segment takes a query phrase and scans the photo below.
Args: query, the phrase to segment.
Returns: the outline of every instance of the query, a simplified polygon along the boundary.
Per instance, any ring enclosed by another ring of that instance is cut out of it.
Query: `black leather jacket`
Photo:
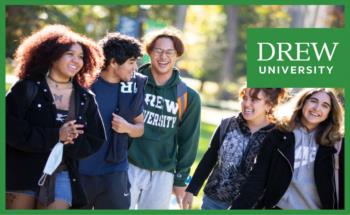
[[[292,179],[294,160],[294,154],[295,138],[292,132],[288,133],[282,132],[276,129],[265,139],[256,164],[251,174],[243,188],[238,198],[232,204],[231,209],[267,208],[273,208],[280,200],[286,191]],[[335,209],[343,207],[343,199],[337,200],[335,185],[334,170],[334,154],[337,150],[333,147],[328,147],[319,145],[315,160],[314,170],[316,187],[322,204],[322,209]],[[340,178],[339,188],[340,198],[343,198],[343,181],[341,178],[343,175],[343,164],[340,164],[339,174]],[[340,161],[343,162],[343,149],[340,154]]]

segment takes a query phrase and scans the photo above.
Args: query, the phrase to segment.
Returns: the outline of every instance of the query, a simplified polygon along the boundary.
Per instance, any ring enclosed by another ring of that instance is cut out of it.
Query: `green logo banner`
[[[349,42],[345,38],[345,31],[342,29],[248,29],[248,73],[247,79],[249,87],[344,87],[347,81],[345,77],[347,70],[346,64],[349,60],[348,56],[349,46]]]

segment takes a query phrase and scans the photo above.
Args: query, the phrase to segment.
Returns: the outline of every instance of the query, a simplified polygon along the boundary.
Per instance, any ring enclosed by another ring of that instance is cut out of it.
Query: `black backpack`
[[[27,107],[31,106],[32,103],[36,96],[38,92],[38,86],[34,83],[35,82],[31,80],[27,80],[26,83],[26,96],[28,103],[27,102],[28,106]]]

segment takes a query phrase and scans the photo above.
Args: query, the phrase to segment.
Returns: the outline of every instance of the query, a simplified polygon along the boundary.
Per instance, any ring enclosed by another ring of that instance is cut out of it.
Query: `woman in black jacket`
[[[282,88],[243,88],[240,93],[241,100],[241,112],[236,116],[224,119],[214,134],[207,151],[201,160],[187,189],[183,202],[183,209],[190,209],[193,201],[193,196],[197,195],[205,181],[209,177],[208,181],[205,186],[202,209],[228,209],[235,196],[240,192],[241,186],[249,175],[256,156],[264,139],[274,126],[274,109],[284,97],[286,91]]]
[[[22,42],[15,54],[15,59],[18,64],[16,70],[19,80],[10,90],[6,96],[6,209],[32,209],[37,208],[60,209],[66,209],[70,207],[80,207],[85,204],[86,200],[79,181],[77,166],[77,161],[96,152],[105,139],[104,129],[94,97],[86,88],[95,79],[98,69],[103,63],[103,57],[102,50],[91,40],[76,33],[61,25],[51,25],[33,34]],[[42,175],[45,164],[52,149],[59,141],[63,146],[63,160],[53,174],[47,177],[43,186],[37,184]]]
[[[343,143],[343,111],[341,106],[332,90],[324,88],[320,89],[303,90],[297,98],[297,103],[293,113],[290,118],[279,125],[277,129],[268,135],[264,142],[256,163],[251,174],[243,188],[240,195],[232,204],[231,209],[266,208],[287,209],[335,209],[344,207],[343,191],[343,164],[339,164],[339,160],[343,163],[343,150],[341,150]]]

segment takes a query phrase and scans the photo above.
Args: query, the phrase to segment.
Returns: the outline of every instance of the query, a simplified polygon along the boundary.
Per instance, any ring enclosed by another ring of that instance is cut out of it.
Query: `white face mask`
[[[63,152],[63,143],[59,142],[54,146],[54,147],[51,152],[45,165],[43,172],[43,174],[39,180],[38,185],[41,186],[44,184],[45,180],[47,175],[52,175],[53,173],[57,168],[60,164],[62,160]]]

